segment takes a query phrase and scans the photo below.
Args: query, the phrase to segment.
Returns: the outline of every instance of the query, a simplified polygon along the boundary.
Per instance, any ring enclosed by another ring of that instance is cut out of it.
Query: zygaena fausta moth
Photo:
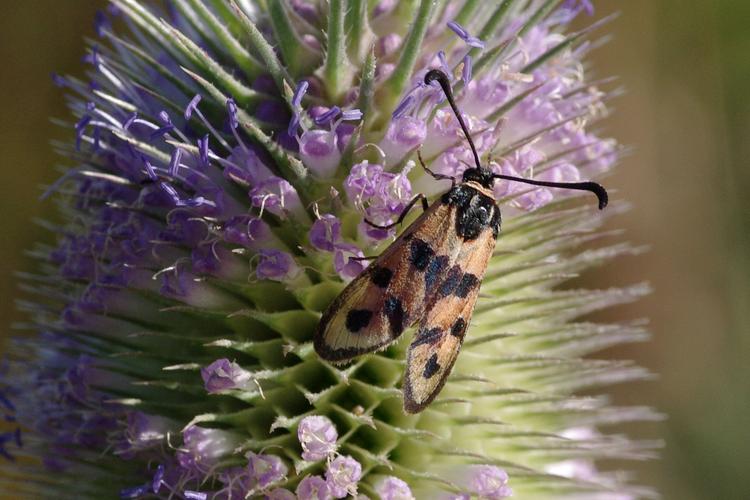
[[[452,187],[429,206],[425,196],[420,194],[411,201],[394,224],[379,227],[387,229],[400,224],[410,209],[420,200],[424,211],[372,264],[351,282],[324,312],[314,337],[314,347],[320,357],[333,363],[343,363],[363,354],[383,349],[398,339],[404,330],[419,322],[418,329],[410,345],[403,383],[404,410],[408,413],[421,412],[433,401],[444,385],[456,360],[471,319],[483,277],[500,231],[501,215],[492,190],[495,180],[501,179],[541,186],[590,191],[598,197],[600,210],[606,206],[608,199],[605,188],[593,182],[561,183],[540,181],[496,174],[481,165],[477,151],[452,95],[448,78],[442,71],[433,69],[426,73],[425,84],[437,82],[443,90],[472,150],[477,167],[465,169],[461,183],[452,178]],[[450,178],[432,173],[419,156],[422,166],[436,179]]]

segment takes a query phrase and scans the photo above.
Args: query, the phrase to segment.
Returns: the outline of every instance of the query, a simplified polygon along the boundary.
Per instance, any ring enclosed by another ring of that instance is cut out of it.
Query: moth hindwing
[[[484,273],[498,234],[500,222],[499,210],[489,189],[473,180],[455,186],[434,203],[401,234],[372,264],[349,284],[324,312],[314,337],[314,346],[320,357],[335,363],[345,362],[359,355],[383,349],[399,338],[405,329],[420,321],[419,329],[409,349],[403,387],[405,411],[413,413],[423,410],[438,394],[453,366],[471,317]]]

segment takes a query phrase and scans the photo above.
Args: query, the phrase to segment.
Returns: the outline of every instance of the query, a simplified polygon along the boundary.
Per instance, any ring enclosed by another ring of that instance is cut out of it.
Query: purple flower
[[[183,495],[186,500],[207,500],[208,496],[208,493],[198,491],[190,490],[184,490]]]
[[[271,228],[262,219],[245,215],[241,215],[232,218],[225,223],[223,234],[224,239],[228,242],[240,245],[249,248],[256,248],[267,243],[272,236]]]
[[[466,481],[468,490],[482,498],[490,500],[497,500],[511,496],[512,492],[511,488],[507,486],[508,476],[506,472],[498,467],[489,465],[475,465],[468,468]]]
[[[370,164],[367,160],[353,166],[349,175],[343,184],[350,203],[364,212],[369,220],[377,224],[388,224],[398,217],[412,196],[412,189],[407,174],[412,167],[413,163],[407,165],[402,172],[396,174],[384,171],[383,166],[378,164]],[[381,239],[387,235],[378,238],[382,231],[367,234],[375,239]]]
[[[259,157],[253,150],[240,147],[235,147],[230,155],[226,159],[226,164],[223,170],[223,176],[227,179],[245,186],[256,186],[273,176],[270,169],[263,163]]]
[[[395,33],[388,33],[377,40],[376,49],[378,57],[386,57],[391,55],[395,53],[397,49],[401,46],[403,38],[399,34]]]
[[[343,280],[349,281],[358,276],[367,266],[366,260],[352,259],[364,257],[363,252],[356,245],[345,243],[340,243],[335,247],[334,258],[334,267],[336,271]]]
[[[299,484],[296,490],[297,497],[300,499],[311,500],[330,500],[333,498],[330,493],[326,481],[321,476],[315,475],[306,476]]]
[[[221,458],[233,453],[241,441],[237,436],[223,430],[200,427],[195,425],[191,425],[182,431],[183,442],[176,454],[177,460],[182,468],[199,473],[207,473]]]
[[[309,239],[312,246],[321,251],[333,252],[336,244],[341,239],[341,223],[339,219],[333,215],[329,214],[324,214],[312,224],[309,234]]]
[[[148,494],[150,485],[148,484],[144,484],[142,485],[120,489],[119,496],[122,499],[136,499]]]
[[[251,374],[247,371],[243,369],[235,362],[230,362],[227,358],[222,358],[201,369],[201,376],[203,380],[206,391],[210,393],[215,393],[230,389],[237,389],[245,387],[247,382],[251,379]]]
[[[392,476],[387,476],[376,484],[375,489],[381,500],[414,500],[414,497],[407,483],[399,478]]]
[[[127,414],[127,426],[125,432],[125,443],[124,452],[138,451],[154,447],[160,445],[173,427],[172,423],[164,417],[149,415],[139,411],[132,411]]]
[[[262,455],[249,452],[245,455],[248,459],[248,468],[251,475],[257,483],[258,488],[264,489],[271,484],[281,481],[287,474],[287,467],[279,457],[274,455]]]
[[[299,149],[300,155],[303,161],[308,168],[317,175],[322,178],[327,178],[332,176],[340,163],[341,157],[338,144],[338,137],[335,131],[317,130],[310,130],[303,133],[299,140]]]
[[[300,201],[295,189],[289,182],[284,179],[275,176],[271,176],[249,191],[249,195],[253,206],[261,209],[261,211],[267,210],[275,215],[284,218],[287,212],[292,212],[296,210],[300,207]]]
[[[240,467],[236,466],[227,469],[223,469],[218,475],[219,480],[223,486],[217,493],[215,498],[220,499],[225,499],[244,498],[253,488],[257,481],[252,475],[252,473],[248,467]]]
[[[317,461],[326,458],[336,450],[336,442],[338,434],[334,425],[331,420],[323,416],[308,416],[301,420],[298,427],[297,435],[303,450],[302,458],[307,461]]]
[[[266,500],[296,500],[297,496],[289,490],[282,488],[276,488],[265,493],[266,497]]]
[[[453,21],[447,23],[447,26],[460,38],[470,47],[475,48],[483,49],[486,45],[481,40],[476,37],[472,36],[458,23]]]
[[[397,163],[409,152],[420,146],[425,140],[427,133],[427,129],[425,123],[421,120],[411,116],[402,116],[392,120],[384,138],[379,144],[385,153],[390,166]]]
[[[326,481],[330,494],[335,498],[343,498],[349,495],[356,496],[357,492],[357,484],[361,477],[362,473],[361,464],[350,456],[339,456],[329,463],[326,473]]]
[[[256,268],[256,275],[258,279],[266,279],[276,281],[283,281],[294,278],[301,271],[295,262],[293,257],[289,253],[274,249],[260,249],[258,255],[258,262]]]

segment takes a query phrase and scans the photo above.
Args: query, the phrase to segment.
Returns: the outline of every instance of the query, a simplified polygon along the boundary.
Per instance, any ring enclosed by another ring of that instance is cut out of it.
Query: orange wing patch
[[[456,360],[474,309],[482,280],[495,244],[495,239],[491,230],[487,229],[481,233],[477,239],[462,243],[456,262],[463,266],[455,265],[447,272],[431,302],[427,306],[418,330],[409,348],[403,385],[404,401],[404,410],[408,413],[418,413],[433,401],[444,385]]]
[[[462,242],[454,228],[456,208],[438,201],[411,224],[366,270],[352,281],[333,302],[324,313],[314,336],[314,347],[321,357],[332,362],[345,362],[359,355],[385,348],[399,337],[405,329],[413,325],[423,314],[425,305],[429,303],[436,292],[442,275],[456,263]]]

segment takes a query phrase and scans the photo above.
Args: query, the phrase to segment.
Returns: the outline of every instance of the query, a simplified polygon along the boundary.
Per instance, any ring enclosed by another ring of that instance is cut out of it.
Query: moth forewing
[[[411,326],[423,316],[425,305],[430,301],[442,272],[454,264],[460,250],[460,240],[452,229],[455,219],[455,207],[438,200],[419,217],[364,271],[351,282],[324,312],[314,337],[314,348],[322,358],[335,363],[342,363],[362,354],[383,349],[399,338],[405,329]]]
[[[409,348],[403,386],[405,412],[416,413],[421,411],[434,400],[446,382],[458,356],[459,351],[465,337],[479,293],[481,283],[495,244],[495,237],[491,228],[485,228],[476,239],[467,240],[462,243],[453,275],[442,283],[440,289],[427,306],[417,332]]]

